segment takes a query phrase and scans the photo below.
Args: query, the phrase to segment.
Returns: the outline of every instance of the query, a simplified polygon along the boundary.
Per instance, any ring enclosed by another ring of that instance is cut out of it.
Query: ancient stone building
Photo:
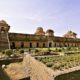
[[[64,37],[68,38],[66,37],[71,38],[76,38],[76,36],[77,34],[71,31],[68,31],[64,36]]]
[[[9,42],[8,32],[10,27],[4,20],[1,20],[0,23],[0,49],[10,48],[8,47],[10,47]]]
[[[0,49],[15,48],[34,48],[38,47],[36,48],[40,47],[38,48],[49,47],[80,47],[80,39],[76,37],[77,35],[77,34],[71,31],[68,31],[63,37],[59,37],[54,35],[54,31],[50,29],[48,29],[45,33],[42,27],[38,27],[35,32],[34,34],[30,34],[16,33],[12,33],[8,32],[10,28],[10,26],[3,20],[1,20],[0,23]]]

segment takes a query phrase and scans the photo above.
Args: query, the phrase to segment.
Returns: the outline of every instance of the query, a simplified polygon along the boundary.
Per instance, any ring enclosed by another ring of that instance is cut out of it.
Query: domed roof
[[[72,31],[68,31],[67,34],[75,34],[76,36],[76,33]]]
[[[42,31],[43,31],[43,28],[41,27],[37,27],[37,30]]]
[[[38,35],[44,35],[46,33],[44,32],[42,27],[37,27],[35,34]]]
[[[7,24],[5,20],[1,20],[0,23]]]
[[[45,32],[48,33],[53,32],[51,33],[55,32],[51,29],[49,29]]]
[[[77,34],[74,32],[70,30],[70,32],[69,30],[66,34],[62,35],[67,38],[76,38]]]
[[[5,20],[0,20],[0,30],[2,30],[4,28],[5,31],[7,31],[11,28],[10,27]]]

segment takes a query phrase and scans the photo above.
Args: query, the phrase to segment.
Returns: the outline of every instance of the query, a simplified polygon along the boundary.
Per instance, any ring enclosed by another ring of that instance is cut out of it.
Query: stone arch
[[[52,47],[52,43],[50,41],[49,43],[49,47]]]
[[[24,42],[21,42],[21,48],[24,48]]]
[[[4,27],[1,27],[1,31],[5,31]]]
[[[45,47],[45,43],[43,43],[43,47]]]
[[[11,48],[14,49],[15,49],[15,42],[12,42]]]
[[[32,43],[30,41],[30,48],[32,48]]]
[[[37,41],[36,47],[39,47],[39,43]]]

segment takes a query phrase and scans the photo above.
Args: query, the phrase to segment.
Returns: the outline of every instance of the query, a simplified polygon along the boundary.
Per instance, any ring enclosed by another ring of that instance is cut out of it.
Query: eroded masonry
[[[63,37],[59,37],[54,35],[54,31],[52,29],[48,29],[45,33],[42,27],[38,27],[34,34],[29,34],[17,33],[13,33],[9,32],[10,26],[11,25],[7,24],[7,22],[3,20],[1,20],[0,23],[0,49],[14,48],[12,49],[17,48],[37,48],[35,47],[39,48],[37,47],[41,48],[45,47],[43,48],[48,47],[80,47],[80,38],[75,37],[78,35],[74,32],[70,31],[68,31]]]

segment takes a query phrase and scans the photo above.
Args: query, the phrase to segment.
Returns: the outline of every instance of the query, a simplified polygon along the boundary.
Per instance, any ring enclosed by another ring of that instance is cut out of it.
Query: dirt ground
[[[24,78],[24,72],[23,74],[24,70],[22,62],[17,62],[19,63],[12,63],[8,65],[7,66],[5,69],[6,73],[9,75],[11,80],[18,80]]]

